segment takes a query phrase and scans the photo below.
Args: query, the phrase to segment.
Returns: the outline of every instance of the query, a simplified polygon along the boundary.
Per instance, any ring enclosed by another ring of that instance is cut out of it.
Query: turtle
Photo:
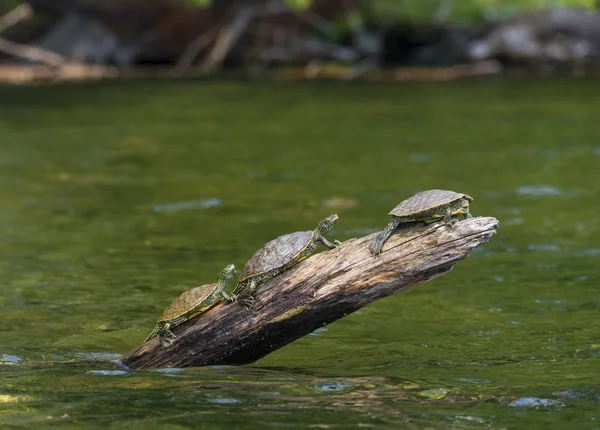
[[[314,231],[308,231],[296,232],[280,236],[266,244],[254,253],[245,266],[232,293],[233,298],[243,307],[250,309],[254,302],[253,294],[258,286],[308,257],[318,246],[324,245],[331,249],[337,247],[341,242],[336,240],[332,243],[324,237],[331,231],[339,218],[337,214],[332,214],[320,222]]]
[[[465,219],[473,217],[469,211],[470,202],[474,199],[466,194],[445,190],[433,189],[417,193],[417,194],[403,201],[390,211],[391,219],[389,223],[381,233],[370,243],[369,247],[372,254],[377,255],[381,252],[383,245],[395,229],[402,223],[421,221],[429,223],[441,220],[450,225],[458,220],[452,216],[463,215]]]
[[[235,272],[235,266],[232,264],[228,264],[221,273],[219,281],[216,283],[203,285],[186,291],[177,297],[163,312],[156,322],[157,324],[145,341],[147,341],[158,335],[160,342],[163,347],[170,347],[174,342],[175,336],[170,329],[206,311],[217,303],[223,299],[233,303],[233,298],[224,291],[228,283],[233,279]]]

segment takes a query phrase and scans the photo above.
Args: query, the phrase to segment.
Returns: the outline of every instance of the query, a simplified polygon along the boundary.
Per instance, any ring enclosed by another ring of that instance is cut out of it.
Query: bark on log
[[[428,225],[417,223],[399,229],[386,243],[380,256],[372,257],[367,246],[376,234],[347,241],[335,249],[316,254],[261,286],[258,291],[254,309],[249,311],[235,304],[220,303],[204,315],[186,322],[173,330],[177,338],[172,348],[162,348],[156,337],[124,355],[116,364],[129,368],[150,368],[216,365],[237,365],[250,363],[319,328],[386,296],[441,276],[452,269],[456,262],[467,257],[472,249],[485,242],[496,232],[498,221],[490,217],[478,217],[458,222],[451,227],[436,223]],[[147,330],[152,328],[149,322]]]

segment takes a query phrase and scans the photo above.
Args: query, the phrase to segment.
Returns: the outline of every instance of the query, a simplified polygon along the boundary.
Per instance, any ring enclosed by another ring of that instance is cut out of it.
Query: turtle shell
[[[209,294],[217,288],[217,283],[203,285],[190,289],[181,294],[166,308],[158,319],[157,322],[169,321],[181,316],[196,306],[209,296]]]
[[[447,205],[462,198],[472,201],[473,200],[469,195],[446,190],[433,189],[418,193],[400,203],[390,211],[389,215],[400,216],[415,216],[422,212],[429,210],[433,208]]]
[[[237,282],[242,282],[247,279],[273,269],[285,266],[289,263],[302,251],[306,248],[312,239],[313,235],[313,231],[306,231],[302,232],[296,232],[283,235],[269,242],[259,249],[254,254],[246,264]]]

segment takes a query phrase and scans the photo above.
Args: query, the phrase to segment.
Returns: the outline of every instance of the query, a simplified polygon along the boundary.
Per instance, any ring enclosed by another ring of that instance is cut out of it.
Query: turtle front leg
[[[468,208],[464,214],[464,218],[466,219],[471,218],[473,217],[469,210]]]
[[[379,255],[385,242],[400,223],[400,217],[393,217],[383,231],[378,234],[375,239],[372,240],[369,246],[370,251],[374,255]]]
[[[447,208],[446,211],[444,218],[444,223],[450,225],[450,226],[454,225],[454,224],[459,221],[455,218],[452,218],[452,212],[451,208]]]
[[[333,241],[333,243],[324,237],[320,237],[319,240],[322,244],[330,249],[331,249],[335,248],[341,244],[342,243],[338,240],[337,239]]]
[[[223,299],[230,303],[235,302],[237,297],[235,296],[237,295],[231,294],[231,295],[225,292],[226,291],[221,291],[221,293],[220,294]]]

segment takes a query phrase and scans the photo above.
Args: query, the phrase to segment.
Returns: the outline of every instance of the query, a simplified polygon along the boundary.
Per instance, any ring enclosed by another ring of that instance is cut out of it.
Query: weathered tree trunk
[[[367,246],[376,235],[346,241],[337,248],[313,256],[259,287],[254,309],[249,311],[235,304],[221,303],[203,315],[175,328],[176,342],[171,348],[162,348],[156,337],[124,355],[117,364],[131,368],[181,367],[211,365],[234,365],[251,363],[291,342],[368,304],[414,285],[439,277],[452,269],[456,262],[467,257],[472,249],[485,242],[495,233],[498,223],[496,219],[478,217],[458,222],[453,227],[437,223],[428,225],[417,223],[400,228],[386,243],[380,256],[372,257]],[[152,328],[149,321],[148,332]]]

